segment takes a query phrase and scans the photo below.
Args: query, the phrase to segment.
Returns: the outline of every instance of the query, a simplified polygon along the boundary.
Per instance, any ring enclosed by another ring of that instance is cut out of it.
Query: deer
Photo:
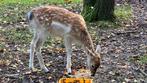
[[[69,75],[72,71],[71,68],[72,64],[71,60],[72,54],[72,44],[77,44],[81,46],[81,47],[84,51],[87,57],[87,67],[91,72],[91,76],[94,76],[97,70],[97,69],[100,65],[100,45],[97,45],[96,51],[94,48],[94,45],[91,37],[90,34],[87,29],[86,22],[85,22],[83,17],[79,14],[74,13],[64,8],[56,6],[41,6],[39,7],[34,8],[27,13],[27,20],[29,25],[29,29],[31,29],[33,33],[33,38],[30,45],[29,65],[29,69],[33,70],[34,68],[34,53],[36,53],[37,57],[37,58],[39,61],[40,68],[44,71],[47,72],[49,71],[45,65],[44,60],[41,54],[41,48],[46,40],[48,36],[60,37],[63,38],[66,51],[67,58],[66,69]]]

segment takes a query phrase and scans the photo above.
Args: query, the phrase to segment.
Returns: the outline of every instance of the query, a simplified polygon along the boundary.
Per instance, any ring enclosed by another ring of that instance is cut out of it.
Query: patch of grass
[[[0,12],[1,10],[0,15],[0,25],[7,24],[5,25],[16,23],[25,21],[25,16],[28,11],[34,7],[42,5],[48,5],[53,4],[51,5],[59,4],[63,4],[65,3],[64,0],[0,0]],[[72,0],[73,3],[79,3],[82,1],[80,0]]]
[[[140,56],[138,62],[142,64],[147,64],[147,53],[146,55]]]
[[[98,21],[97,23],[99,28],[105,29],[112,28],[117,28],[121,26],[122,25],[118,23],[120,22],[113,21],[115,22],[105,21]]]
[[[11,4],[4,5],[0,5],[0,12],[1,10],[0,15],[0,24],[11,24],[16,23],[22,21],[26,20],[25,19],[25,14],[28,10],[29,8],[27,7],[30,7],[22,4],[15,4],[9,3]]]
[[[74,2],[72,3],[77,3],[82,1],[80,0],[67,0],[63,1],[65,0],[1,0],[0,3],[3,4],[13,3],[26,4],[38,4],[51,3],[65,3],[65,1],[69,1]]]
[[[12,29],[10,29],[0,30],[0,32],[3,36],[6,40],[7,39],[8,42],[12,42],[22,44],[27,44],[32,40],[30,40],[32,36],[29,31],[30,30],[23,28],[24,29],[14,28]]]
[[[132,16],[131,6],[126,4],[124,5],[120,5],[115,7],[115,11],[114,12],[117,18],[118,19],[127,20],[131,18]]]
[[[65,3],[64,0],[1,0],[0,3],[0,25],[7,24],[5,25],[16,23],[25,21],[25,14],[33,7],[46,4],[63,4]],[[131,9],[130,5],[120,5],[115,7],[115,11],[114,12],[116,16],[116,20],[114,22],[102,21],[97,22],[97,25],[101,28],[116,28],[120,27],[123,23],[121,22],[125,22],[128,21],[131,17],[132,16]],[[79,3],[83,0],[70,0],[74,3]]]
[[[147,64],[147,54],[145,54],[141,56],[134,56],[129,58],[129,61],[132,62],[136,62],[140,64]]]
[[[96,23],[98,27],[103,29],[114,28],[118,28],[122,26],[126,23],[127,23],[131,20],[132,14],[130,5],[119,5],[121,6],[116,6],[115,9],[114,13],[116,17],[115,21],[112,22],[108,21],[100,21],[96,22]]]
[[[0,33],[3,35],[1,36],[0,37],[2,37],[6,40],[3,41],[5,42],[0,43],[0,48],[4,48],[5,47],[5,43],[9,43],[8,42],[16,44],[20,44],[24,45],[22,44],[29,45],[33,37],[33,33],[28,30],[30,29],[26,28],[14,28],[12,29],[3,29],[1,30],[0,28]],[[55,40],[49,37],[48,37],[46,41],[45,42],[44,47],[47,47],[52,45],[55,41]],[[1,42],[1,39],[0,41]]]
[[[4,43],[0,43],[0,49],[3,49],[5,47]]]

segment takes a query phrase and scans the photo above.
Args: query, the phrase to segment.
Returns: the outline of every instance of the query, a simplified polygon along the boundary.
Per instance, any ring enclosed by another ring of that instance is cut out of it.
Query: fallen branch
[[[143,75],[147,77],[147,74],[141,69],[139,69],[139,70]]]
[[[18,79],[20,77],[19,74],[4,74],[6,75],[2,75],[5,77],[14,79]]]

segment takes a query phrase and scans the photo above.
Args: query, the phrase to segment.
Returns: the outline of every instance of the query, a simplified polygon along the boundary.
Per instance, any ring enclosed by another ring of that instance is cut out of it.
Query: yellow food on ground
[[[58,83],[93,83],[92,80],[92,79],[79,78],[61,78]]]

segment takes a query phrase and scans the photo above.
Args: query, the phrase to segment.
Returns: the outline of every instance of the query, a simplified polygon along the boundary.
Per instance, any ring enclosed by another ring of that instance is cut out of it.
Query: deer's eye
[[[96,66],[92,65],[92,69],[93,68]]]

